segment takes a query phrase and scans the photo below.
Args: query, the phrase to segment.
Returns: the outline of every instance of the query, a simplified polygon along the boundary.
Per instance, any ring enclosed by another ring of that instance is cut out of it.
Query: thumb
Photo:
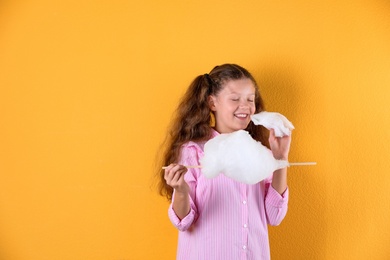
[[[275,140],[276,136],[275,138],[275,130],[274,129],[270,129],[269,141],[271,141]]]

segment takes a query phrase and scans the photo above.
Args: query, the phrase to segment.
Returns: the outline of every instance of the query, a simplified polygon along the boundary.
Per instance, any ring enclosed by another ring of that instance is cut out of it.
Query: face
[[[255,88],[253,83],[250,79],[231,80],[225,83],[222,90],[215,96],[211,95],[209,98],[209,105],[215,116],[215,129],[220,133],[230,133],[239,130],[246,129],[246,128],[250,122],[250,115],[253,115],[255,111]]]

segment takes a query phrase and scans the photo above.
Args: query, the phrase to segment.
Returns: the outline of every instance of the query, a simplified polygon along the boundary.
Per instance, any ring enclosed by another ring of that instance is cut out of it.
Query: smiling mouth
[[[235,117],[242,119],[244,119],[248,117],[248,114],[244,114],[240,113],[241,114],[235,114]]]

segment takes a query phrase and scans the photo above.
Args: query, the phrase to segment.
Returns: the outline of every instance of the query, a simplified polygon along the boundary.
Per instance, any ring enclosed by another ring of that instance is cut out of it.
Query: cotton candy
[[[221,134],[210,140],[204,145],[204,155],[200,160],[202,167],[202,171],[205,177],[209,178],[213,178],[221,173],[230,178],[242,183],[249,184],[255,184],[270,176],[274,171],[288,166],[288,162],[284,160],[276,160],[269,149],[253,139],[247,131],[243,130],[241,130],[228,134]]]
[[[255,125],[262,125],[268,129],[274,129],[276,138],[277,137],[290,136],[291,132],[294,128],[293,124],[284,116],[278,113],[274,112],[268,112],[264,111],[257,114],[252,115],[251,118]]]

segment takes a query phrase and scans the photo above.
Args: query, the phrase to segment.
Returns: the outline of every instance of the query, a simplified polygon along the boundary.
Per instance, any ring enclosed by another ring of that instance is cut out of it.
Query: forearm
[[[190,211],[190,206],[189,195],[187,192],[181,193],[183,192],[175,192],[174,198],[173,202],[172,207],[176,214],[178,218],[182,219],[186,216],[187,216]]]
[[[286,191],[287,187],[287,168],[281,168],[283,169],[276,170],[273,175],[272,182],[272,187],[280,194],[282,194]]]
[[[276,137],[273,129],[271,129],[269,139],[270,145],[273,155],[275,159],[288,161],[288,156],[290,147],[291,139],[291,135],[289,136],[286,135],[282,137]],[[287,167],[282,169],[277,170],[273,173],[272,186],[279,194],[283,194],[287,188]]]

